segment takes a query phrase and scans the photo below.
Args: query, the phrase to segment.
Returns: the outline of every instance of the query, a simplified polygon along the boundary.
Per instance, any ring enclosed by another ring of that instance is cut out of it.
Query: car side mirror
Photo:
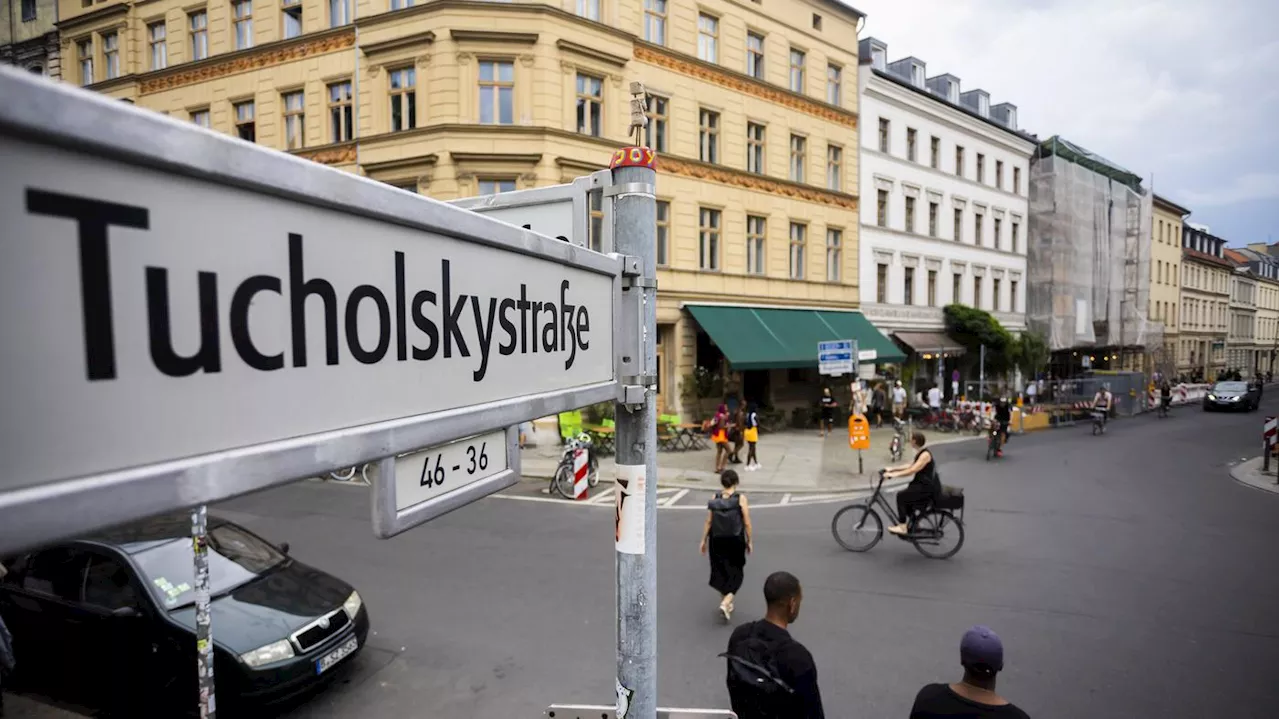
[[[134,607],[126,606],[124,607],[120,607],[112,610],[111,615],[118,618],[129,618],[139,616],[137,611]]]
[[[282,542],[278,544],[278,548],[282,553],[287,555],[290,551],[290,544],[287,542]]]

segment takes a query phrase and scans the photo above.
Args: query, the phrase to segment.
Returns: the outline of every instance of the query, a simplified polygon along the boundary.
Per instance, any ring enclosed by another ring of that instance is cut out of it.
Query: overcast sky
[[[868,16],[861,37],[874,37],[889,45],[889,62],[911,55],[925,61],[929,77],[949,71],[962,79],[962,91],[980,88],[990,92],[992,105],[1006,101],[1018,106],[1020,127],[1044,139],[1057,134],[1144,177],[1144,185],[1192,210],[1191,220],[1207,225],[1232,246],[1276,239],[1280,231],[1280,93],[1280,2],[1271,0],[847,0]]]

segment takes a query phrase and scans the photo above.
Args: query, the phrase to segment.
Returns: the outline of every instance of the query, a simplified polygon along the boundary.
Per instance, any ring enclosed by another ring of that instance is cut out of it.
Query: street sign
[[[384,459],[376,465],[378,474],[373,484],[373,521],[375,536],[385,539],[519,482],[520,464],[518,427],[512,427],[452,441],[443,445]]]
[[[854,357],[858,354],[855,340],[835,340],[819,342],[818,347],[819,373],[826,375],[839,375],[852,373],[854,368]]]
[[[858,353],[859,362],[872,362],[878,358],[878,352],[874,349],[867,350],[860,350]]]
[[[448,204],[465,209],[560,240],[587,247],[591,236],[591,209],[593,201],[600,209],[601,217],[599,224],[599,250],[606,252],[612,251],[612,204],[602,201],[604,189],[611,184],[611,170],[602,170],[565,184],[452,200]]]
[[[623,261],[448,205],[20,71],[0,68],[0,227],[0,414],[0,452],[7,464],[0,482],[0,553],[383,458],[617,397],[614,322]]]

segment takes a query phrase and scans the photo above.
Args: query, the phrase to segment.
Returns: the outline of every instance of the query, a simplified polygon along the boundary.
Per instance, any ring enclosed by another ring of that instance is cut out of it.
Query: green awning
[[[747,370],[816,367],[818,363],[818,342],[845,339],[857,340],[860,351],[876,350],[876,359],[863,362],[902,362],[906,355],[859,312],[761,308],[737,306],[685,305],[687,309],[715,343],[735,370]]]

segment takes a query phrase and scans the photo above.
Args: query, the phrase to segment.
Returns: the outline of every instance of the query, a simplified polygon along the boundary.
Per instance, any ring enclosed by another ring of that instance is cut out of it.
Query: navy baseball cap
[[[963,636],[960,649],[962,666],[985,666],[997,672],[1003,670],[1003,644],[999,637],[988,626],[978,625],[969,629]]]

